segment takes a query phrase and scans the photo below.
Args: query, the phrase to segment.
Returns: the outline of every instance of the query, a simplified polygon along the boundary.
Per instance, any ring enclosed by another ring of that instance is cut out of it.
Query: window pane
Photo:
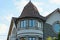
[[[36,40],[34,37],[33,40]]]
[[[24,21],[21,21],[21,28],[24,27]]]
[[[33,21],[33,27],[37,26],[36,25],[36,21],[34,19]]]
[[[60,23],[59,25],[58,23],[54,25],[54,30],[57,32],[59,32],[60,27]]]
[[[29,20],[29,27],[35,27],[36,25],[36,24],[35,20]]]
[[[29,27],[32,27],[33,25],[33,20],[29,20]]]
[[[27,39],[29,40],[36,40],[36,38],[32,37],[30,38]]]
[[[40,27],[42,26],[41,22],[38,22],[38,27],[42,28]]]
[[[26,22],[28,21],[24,20],[22,21],[21,22],[21,28],[25,28],[26,26]]]
[[[26,19],[24,22],[24,27],[26,27]]]
[[[32,38],[29,38],[29,40],[32,40]]]

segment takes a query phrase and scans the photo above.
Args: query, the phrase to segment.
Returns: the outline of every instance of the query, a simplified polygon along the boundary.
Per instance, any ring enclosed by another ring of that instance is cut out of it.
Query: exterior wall
[[[60,13],[59,12],[55,12],[51,15],[50,15],[46,21],[46,23],[44,25],[43,30],[44,36],[44,40],[48,37],[50,36],[53,37],[57,37],[57,35],[53,29],[53,25],[56,21],[60,21]]]
[[[11,35],[9,36],[9,40],[16,40],[17,37],[20,40],[20,37],[26,37],[26,40],[28,40],[28,37],[36,37],[36,40],[38,40],[38,38],[43,38],[43,31],[40,28],[39,29],[32,28],[32,29],[31,28],[30,29],[25,29],[25,28],[24,29],[20,29],[20,21],[18,22],[18,24],[17,24],[17,30],[15,25],[15,23],[13,23],[13,28],[12,28]],[[17,33],[17,34],[16,33]],[[17,35],[17,36],[16,36]]]
[[[28,40],[29,37],[35,37],[37,39],[35,40],[39,40],[39,37],[37,36],[25,36],[25,39]],[[18,40],[20,40],[20,36],[19,35]],[[24,37],[24,36],[23,35],[23,37]],[[41,38],[41,40],[42,40],[42,39]]]
[[[55,12],[51,15],[50,16],[46,21],[46,23],[51,24],[49,25],[53,25],[54,22],[59,21],[60,21],[60,13],[56,12]]]
[[[43,36],[43,32],[39,30],[35,30],[31,29],[29,30],[21,30],[17,32],[18,36],[26,36],[26,35],[30,36],[34,36],[34,35],[38,36],[42,38]]]
[[[53,30],[52,25],[45,23],[44,22],[43,33],[43,40],[46,40],[47,37],[56,37],[57,35]]]
[[[52,15],[50,15],[50,17],[46,21],[45,23],[43,23],[43,31],[39,29],[20,29],[20,22],[17,24],[17,29],[15,28],[16,26],[15,26],[15,23],[13,23],[13,28],[12,29],[11,35],[9,36],[9,40],[15,40],[16,39],[16,35],[17,35],[17,37],[20,40],[20,37],[26,37],[26,40],[28,40],[28,37],[36,37],[36,40],[40,40],[38,39],[40,37],[40,38],[43,38],[43,40],[46,40],[47,37],[51,36],[51,37],[54,37],[58,35],[54,32],[54,30],[53,30],[53,23],[57,21],[60,21],[60,18],[59,17],[60,17],[60,14],[58,12],[54,12]],[[17,33],[17,34],[16,34]]]
[[[43,31],[40,28],[23,28],[23,29],[20,28],[20,21],[18,21],[18,23],[17,23],[17,37],[19,39],[20,37],[26,37],[27,39],[26,40],[28,40],[29,35],[30,37],[36,37],[36,40],[38,40],[39,36],[40,38],[43,38]],[[43,25],[42,25],[42,28],[43,28]],[[43,24],[43,23],[42,23]]]
[[[11,33],[11,35],[9,35],[9,40],[16,40],[16,28],[15,23],[13,23],[13,27]]]

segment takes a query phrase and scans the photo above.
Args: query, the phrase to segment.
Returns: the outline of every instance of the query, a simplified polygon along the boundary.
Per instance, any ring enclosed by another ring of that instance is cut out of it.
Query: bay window
[[[20,27],[23,28],[28,28],[26,27],[31,28],[36,28],[34,27],[41,28],[42,26],[42,22],[39,22],[41,21],[30,19],[32,20],[24,20],[20,21]]]

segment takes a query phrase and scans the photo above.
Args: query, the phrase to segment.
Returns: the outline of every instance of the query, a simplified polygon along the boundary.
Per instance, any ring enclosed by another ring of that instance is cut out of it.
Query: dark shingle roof
[[[19,17],[19,18],[28,17],[38,17],[36,18],[44,19],[44,17],[40,15],[36,7],[33,5],[31,1],[30,1],[24,8],[20,16]]]

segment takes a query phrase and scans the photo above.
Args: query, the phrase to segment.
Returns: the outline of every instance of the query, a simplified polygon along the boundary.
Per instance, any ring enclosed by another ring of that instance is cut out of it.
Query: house
[[[46,40],[46,38],[50,36],[53,37],[57,37],[58,31],[59,33],[59,27],[60,29],[59,25],[60,27],[60,9],[58,8],[47,16],[45,17],[41,16],[38,11],[36,7],[34,6],[36,5],[32,5],[34,4],[30,1],[24,8],[21,14],[18,18],[16,17],[14,17],[12,18],[9,30],[7,40]]]

